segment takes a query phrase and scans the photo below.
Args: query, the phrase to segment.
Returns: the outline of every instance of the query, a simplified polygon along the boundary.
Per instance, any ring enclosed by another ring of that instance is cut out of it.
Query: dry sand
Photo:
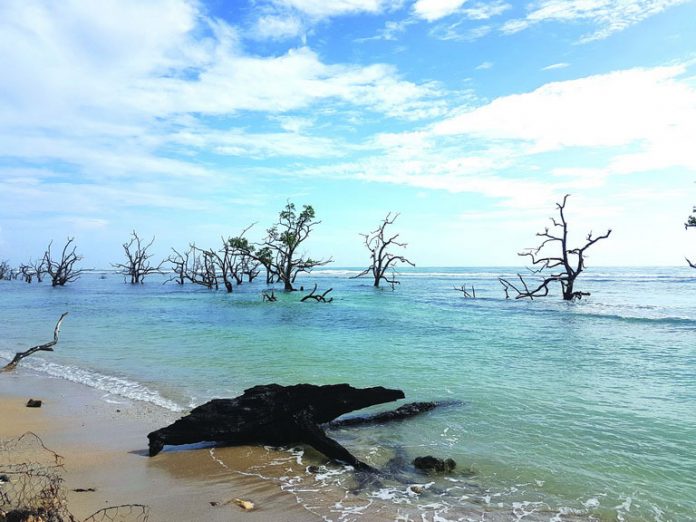
[[[214,450],[225,454],[225,462],[234,466],[225,467],[211,457],[211,450],[203,448],[163,452],[153,458],[146,457],[147,433],[175,420],[179,415],[149,404],[113,397],[118,403],[106,402],[103,392],[60,379],[34,374],[20,368],[13,373],[0,373],[0,439],[9,439],[30,431],[40,436],[46,446],[65,458],[64,474],[69,510],[79,521],[102,508],[124,504],[144,504],[150,506],[150,521],[223,521],[246,520],[309,521],[321,519],[300,506],[291,494],[283,492],[276,483],[243,474],[268,457],[266,449],[254,447],[227,448]],[[248,513],[235,505],[223,503],[234,498],[251,500],[257,507]],[[29,398],[42,399],[42,408],[28,408],[24,405]],[[95,488],[94,492],[73,492],[78,489]]]

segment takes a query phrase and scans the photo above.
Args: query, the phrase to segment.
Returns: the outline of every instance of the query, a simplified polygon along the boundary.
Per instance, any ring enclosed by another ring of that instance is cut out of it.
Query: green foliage
[[[268,266],[272,263],[273,255],[271,250],[268,246],[261,247],[256,253],[256,257],[264,266]]]
[[[288,202],[285,207],[279,214],[279,223],[275,225],[267,230],[268,237],[271,241],[279,243],[292,250],[298,246],[306,237],[312,224],[314,224],[315,212],[311,205],[304,205],[302,210],[298,215],[294,203]],[[280,225],[282,231],[277,230]]]
[[[241,236],[237,236],[228,239],[228,243],[231,248],[238,251],[247,252],[254,252],[254,246],[250,243],[248,239]]]

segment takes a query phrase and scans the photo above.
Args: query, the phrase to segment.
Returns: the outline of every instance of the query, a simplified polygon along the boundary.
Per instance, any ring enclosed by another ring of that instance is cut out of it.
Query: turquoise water
[[[409,459],[424,454],[455,458],[459,470],[449,477],[435,479],[423,495],[414,495],[401,483],[388,483],[338,502],[335,497],[349,486],[351,475],[338,468],[314,477],[282,477],[283,486],[329,520],[385,519],[466,520],[485,512],[513,519],[696,520],[696,271],[680,267],[663,268],[593,268],[582,276],[580,288],[592,292],[591,298],[573,304],[550,298],[532,301],[506,301],[496,276],[512,272],[502,268],[416,269],[404,272],[398,290],[374,290],[367,281],[348,278],[356,271],[337,269],[319,271],[301,284],[333,289],[333,303],[299,302],[299,295],[279,293],[278,303],[261,302],[262,283],[244,284],[233,294],[151,281],[141,286],[124,285],[121,276],[92,274],[65,288],[0,281],[0,357],[50,338],[57,316],[69,310],[56,351],[26,359],[26,366],[97,387],[107,392],[150,401],[172,409],[185,409],[214,397],[239,395],[248,386],[271,382],[284,384],[348,382],[356,386],[384,385],[403,389],[408,400],[461,399],[464,406],[447,408],[407,422],[375,428],[337,430],[332,434],[363,458],[379,466],[400,451]],[[478,299],[465,299],[452,286],[475,285]]]

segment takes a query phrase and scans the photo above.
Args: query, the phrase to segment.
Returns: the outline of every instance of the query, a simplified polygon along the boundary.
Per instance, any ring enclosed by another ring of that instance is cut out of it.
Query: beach
[[[103,393],[79,384],[30,372],[20,368],[14,372],[0,374],[0,439],[12,439],[30,431],[38,435],[46,447],[64,457],[64,487],[67,494],[68,510],[80,521],[98,510],[120,505],[139,504],[150,507],[150,521],[190,521],[271,520],[308,521],[321,519],[300,506],[292,495],[283,492],[277,485],[249,474],[249,469],[267,456],[267,449],[257,447],[221,448],[216,450],[225,454],[225,462],[235,462],[235,470],[212,459],[209,448],[166,451],[153,458],[147,457],[147,433],[176,419],[177,414],[143,402],[111,397],[105,402]],[[225,502],[235,498],[252,501],[257,508],[247,512],[234,504]],[[41,399],[43,403],[41,408],[26,408],[28,398]],[[96,491],[75,492],[92,488]]]

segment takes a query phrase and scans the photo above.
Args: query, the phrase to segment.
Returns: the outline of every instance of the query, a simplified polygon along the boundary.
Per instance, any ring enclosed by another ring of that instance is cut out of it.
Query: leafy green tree
[[[322,221],[316,221],[314,208],[309,205],[304,205],[301,211],[297,211],[294,203],[288,202],[285,207],[279,214],[278,222],[267,230],[267,235],[256,254],[255,259],[265,266],[274,279],[284,284],[284,289],[289,291],[294,290],[293,284],[298,274],[303,272],[308,273],[315,267],[326,265],[334,260],[330,258],[325,260],[316,260],[299,252],[300,245],[306,240],[312,231]]]

